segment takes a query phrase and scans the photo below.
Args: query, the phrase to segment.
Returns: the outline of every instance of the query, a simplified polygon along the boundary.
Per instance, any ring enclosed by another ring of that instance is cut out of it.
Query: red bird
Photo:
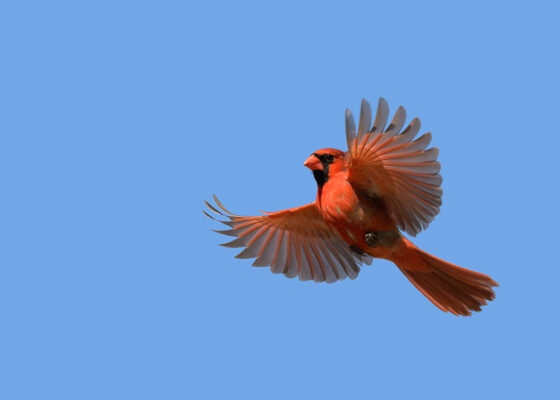
[[[290,278],[298,276],[300,280],[330,283],[347,278],[357,278],[361,263],[371,264],[373,257],[393,261],[412,284],[436,306],[446,312],[465,316],[477,311],[495,297],[492,287],[499,285],[489,276],[454,265],[422,251],[401,234],[400,230],[414,236],[429,225],[439,211],[442,194],[438,148],[427,148],[431,140],[431,134],[427,133],[414,140],[420,128],[420,121],[415,117],[402,132],[407,112],[400,106],[386,128],[389,112],[387,101],[380,97],[373,127],[371,108],[366,99],[362,100],[360,118],[357,134],[352,113],[346,109],[346,128],[348,152],[328,148],[315,151],[303,164],[312,171],[318,187],[316,201],[303,206],[258,216],[239,216],[228,212],[214,195],[214,199],[220,210],[206,202],[211,210],[229,219],[222,222],[232,229],[217,232],[237,238],[223,246],[245,248],[236,258],[256,258],[253,266],[270,266],[272,273],[281,273]]]

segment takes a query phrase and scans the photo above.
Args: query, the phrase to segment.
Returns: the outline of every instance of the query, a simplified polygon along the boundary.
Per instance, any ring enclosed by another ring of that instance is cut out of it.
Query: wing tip
[[[370,131],[372,120],[372,115],[370,103],[364,98],[361,100],[360,114],[358,132],[358,137],[361,137]]]
[[[371,106],[368,100],[364,98],[362,98],[361,101],[361,107],[364,108],[369,108],[371,111]]]

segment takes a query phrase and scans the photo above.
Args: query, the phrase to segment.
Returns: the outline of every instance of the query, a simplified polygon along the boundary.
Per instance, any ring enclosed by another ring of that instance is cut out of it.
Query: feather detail
[[[351,147],[356,138],[356,129],[354,119],[352,114],[350,110],[346,108],[345,117],[345,124],[347,140],[348,148],[352,148]]]
[[[439,212],[442,194],[440,170],[441,166],[437,160],[438,148],[427,148],[431,141],[431,133],[427,133],[414,140],[420,129],[421,124],[419,118],[414,118],[406,128],[401,132],[406,120],[406,111],[402,106],[398,108],[389,125],[385,128],[389,114],[388,103],[380,97],[374,122],[370,132],[362,132],[372,117],[367,101],[362,102],[360,125],[357,136],[349,146],[347,161],[349,172],[349,181],[358,189],[374,197],[382,198],[388,206],[391,215],[398,227],[411,235],[415,235],[427,227]]]
[[[216,230],[216,232],[236,238],[222,246],[235,248],[245,247],[235,258],[255,258],[253,265],[257,267],[270,266],[272,273],[281,273],[290,278],[297,277],[301,280],[332,283],[346,278],[355,279],[360,271],[359,263],[371,263],[371,258],[359,256],[353,253],[341,237],[324,222],[315,203],[296,208],[249,217],[236,215],[227,210],[214,195],[216,206],[205,201],[206,206],[214,213],[230,220],[226,221],[217,219],[203,211],[209,217],[231,227],[227,230]]]

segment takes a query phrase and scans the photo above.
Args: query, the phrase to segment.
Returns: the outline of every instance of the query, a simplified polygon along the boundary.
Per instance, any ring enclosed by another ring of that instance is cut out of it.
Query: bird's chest
[[[331,225],[338,227],[342,225],[346,228],[366,228],[367,222],[370,218],[367,208],[360,200],[352,185],[346,180],[342,179],[338,179],[327,182],[322,189],[319,200],[321,210],[324,220]]]
[[[318,199],[323,218],[326,222],[337,230],[348,242],[361,243],[366,232],[379,231],[385,231],[394,229],[394,223],[388,216],[383,207],[361,194],[355,191],[354,187],[345,179],[335,179],[328,181],[323,187]]]

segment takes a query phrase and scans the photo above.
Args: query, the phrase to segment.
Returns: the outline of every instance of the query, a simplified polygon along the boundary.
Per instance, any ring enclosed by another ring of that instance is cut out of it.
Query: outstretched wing
[[[440,164],[437,160],[438,148],[426,149],[431,140],[431,133],[427,133],[413,140],[420,128],[420,120],[415,117],[401,133],[406,119],[406,111],[402,106],[398,108],[389,126],[385,128],[388,120],[389,110],[386,100],[380,97],[373,127],[371,108],[365,98],[362,102],[357,136],[353,117],[351,111],[346,109],[346,129],[348,145],[348,156],[349,180],[358,189],[374,197],[383,199],[398,227],[411,235],[415,235],[427,227],[439,212],[442,195],[440,169]]]
[[[340,236],[324,222],[315,203],[308,204],[300,207],[266,214],[259,216],[239,216],[227,211],[214,195],[217,208],[205,201],[210,210],[230,220],[217,220],[232,228],[227,230],[215,231],[224,234],[238,238],[222,245],[229,247],[246,247],[236,258],[256,258],[252,266],[270,266],[272,273],[281,273],[290,278],[298,276],[300,280],[311,280],[330,283],[347,278],[356,279],[360,270],[358,264],[362,262],[371,263],[371,257],[353,252]],[[215,218],[204,212],[209,218]]]

